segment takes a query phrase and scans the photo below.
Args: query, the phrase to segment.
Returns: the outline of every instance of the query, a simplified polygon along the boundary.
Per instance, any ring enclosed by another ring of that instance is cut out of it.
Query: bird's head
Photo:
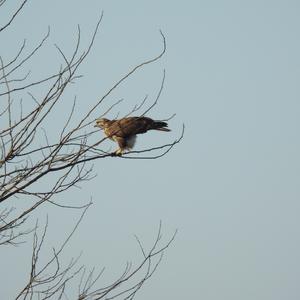
[[[105,118],[100,118],[102,119],[97,119],[96,121],[96,125],[95,123],[94,127],[97,127],[101,129],[103,129],[107,126],[106,125],[111,121]]]

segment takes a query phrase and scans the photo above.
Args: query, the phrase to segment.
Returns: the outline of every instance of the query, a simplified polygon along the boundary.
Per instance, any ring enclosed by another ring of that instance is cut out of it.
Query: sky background
[[[100,286],[121,274],[127,261],[137,264],[142,258],[133,234],[139,236],[148,249],[153,242],[161,219],[162,225],[163,241],[167,242],[177,228],[178,233],[156,273],[137,295],[137,299],[269,300],[300,299],[300,251],[299,185],[300,153],[299,131],[300,99],[300,1],[283,0],[223,1],[219,0],[201,1],[109,1],[31,0],[8,31],[1,36],[1,56],[8,60],[25,37],[31,50],[51,26],[51,35],[44,48],[27,66],[37,78],[55,71],[62,61],[53,44],[58,44],[67,54],[71,54],[76,42],[77,24],[81,25],[83,49],[87,43],[103,9],[104,16],[93,50],[78,72],[84,76],[65,93],[60,108],[49,122],[48,132],[51,139],[58,127],[56,120],[65,119],[75,94],[78,100],[78,113],[93,104],[120,78],[134,66],[158,54],[162,50],[161,29],[167,39],[167,51],[162,59],[136,73],[108,98],[98,115],[120,98],[125,99],[108,117],[125,115],[148,94],[149,104],[155,99],[165,68],[166,80],[158,105],[148,114],[154,119],[164,119],[176,112],[176,117],[169,121],[170,133],[153,132],[138,137],[136,150],[171,142],[180,135],[183,122],[186,127],[184,139],[164,157],[156,160],[135,160],[112,158],[95,161],[94,168],[97,178],[83,184],[81,189],[61,195],[61,201],[79,204],[92,198],[93,204],[64,254],[66,260],[82,252],[81,262],[89,267],[106,268],[105,274],[99,282]],[[24,271],[30,262],[31,241],[19,247],[1,250],[1,284],[1,299],[12,299],[25,281],[27,275]],[[45,248],[45,257],[50,247],[59,245],[78,217],[78,211],[60,210],[47,205],[34,213],[42,223],[48,214],[50,226]],[[0,9],[0,20],[7,18],[12,7],[7,4]],[[111,142],[107,141],[102,148],[115,147]]]

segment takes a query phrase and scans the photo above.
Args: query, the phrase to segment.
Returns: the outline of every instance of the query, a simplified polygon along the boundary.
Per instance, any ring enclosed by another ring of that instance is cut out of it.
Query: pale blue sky
[[[177,227],[179,232],[156,274],[137,295],[137,299],[270,300],[299,299],[300,253],[299,155],[300,75],[300,3],[296,1],[157,1],[80,1],[60,0],[45,1],[31,0],[6,36],[6,45],[1,47],[4,58],[12,54],[23,38],[27,38],[29,45],[35,45],[50,25],[51,36],[47,45],[31,66],[33,73],[48,75],[60,62],[54,43],[70,54],[75,42],[77,24],[81,24],[83,46],[87,41],[103,9],[104,17],[93,50],[79,72],[85,76],[65,94],[63,108],[57,112],[57,118],[64,118],[73,96],[77,95],[80,110],[93,103],[133,66],[158,54],[162,47],[159,29],[163,31],[167,40],[167,52],[161,60],[137,73],[109,97],[102,110],[114,101],[124,97],[124,102],[114,111],[124,115],[147,94],[153,101],[159,88],[164,68],[166,71],[166,83],[159,103],[148,116],[159,119],[178,114],[169,123],[172,133],[150,133],[138,138],[137,149],[169,142],[180,135],[182,123],[186,125],[185,139],[167,155],[157,160],[129,160],[114,158],[96,161],[94,169],[99,176],[83,185],[81,189],[62,196],[69,202],[79,203],[92,197],[94,203],[66,252],[66,258],[83,251],[81,262],[91,267],[108,268],[104,283],[113,275],[121,273],[127,261],[139,262],[141,256],[133,235],[138,234],[148,247],[155,236],[159,221],[163,221],[163,233],[166,241]],[[1,299],[9,299],[22,282],[22,268],[30,261],[29,244],[12,250],[3,265],[8,270],[1,282]],[[48,239],[48,247],[55,246],[63,239],[62,228],[70,229],[75,220],[76,214],[46,206],[35,214],[42,220],[48,211],[51,228]],[[114,146],[108,141],[105,147]],[[6,15],[0,12],[1,19]]]

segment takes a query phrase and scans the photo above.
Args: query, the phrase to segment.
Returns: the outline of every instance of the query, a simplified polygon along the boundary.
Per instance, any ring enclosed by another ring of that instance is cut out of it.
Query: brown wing
[[[127,117],[129,118],[125,118],[118,120],[112,121],[107,128],[107,133],[111,136],[128,137],[138,134],[147,132],[148,130],[152,128],[152,126],[151,125],[155,122],[151,119],[146,117]]]

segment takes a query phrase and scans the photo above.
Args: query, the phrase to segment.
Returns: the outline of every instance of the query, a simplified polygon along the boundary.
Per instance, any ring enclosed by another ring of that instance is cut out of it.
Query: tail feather
[[[170,129],[162,127],[163,128],[156,128],[155,130],[163,131],[167,132],[172,131]]]
[[[165,131],[167,132],[172,130],[169,129],[165,127],[168,127],[168,124],[166,122],[160,121],[155,121],[153,124],[153,125],[152,129],[161,131]]]

